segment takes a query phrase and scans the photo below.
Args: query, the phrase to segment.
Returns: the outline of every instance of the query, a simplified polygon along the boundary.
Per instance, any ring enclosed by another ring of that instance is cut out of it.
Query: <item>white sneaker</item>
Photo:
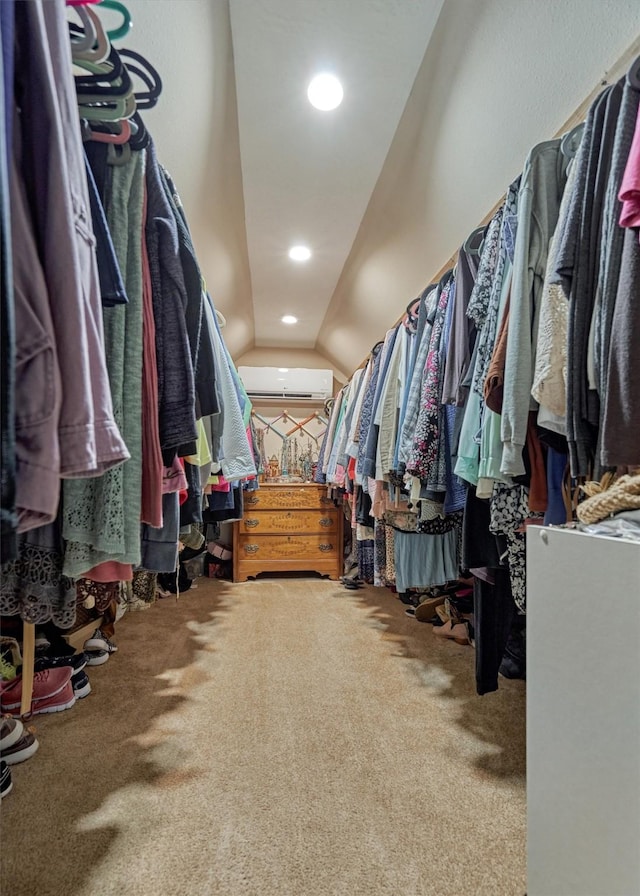
[[[110,655],[108,650],[86,650],[86,644],[85,647],[85,651],[87,658],[87,666],[93,666],[102,665],[108,661]]]
[[[84,642],[83,649],[85,651],[107,651],[108,649],[107,643],[98,627],[93,633],[91,637]]]
[[[104,635],[98,627],[94,632],[91,638],[85,641],[83,649],[86,651],[107,651],[109,654],[117,652],[118,648],[108,637]]]

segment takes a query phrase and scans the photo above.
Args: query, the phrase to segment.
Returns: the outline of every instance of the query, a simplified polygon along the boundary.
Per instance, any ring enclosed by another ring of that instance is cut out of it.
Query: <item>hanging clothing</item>
[[[116,418],[131,455],[130,461],[94,480],[67,480],[64,485],[63,534],[66,542],[64,569],[66,575],[76,578],[107,559],[138,566],[140,562],[140,521],[142,474],[142,410],[143,310],[142,245],[144,181],[146,157],[144,151],[133,154],[126,164],[115,166],[111,174],[111,192],[107,209],[108,222],[121,269],[125,277],[128,304],[103,309],[106,351]]]
[[[518,196],[518,222],[514,256],[503,399],[501,429],[504,444],[501,471],[505,476],[518,476],[524,474],[523,451],[526,439],[528,415],[532,404],[531,389],[534,367],[534,348],[537,341],[537,328],[540,298],[546,267],[548,248],[557,220],[566,177],[566,159],[561,152],[559,139],[540,144],[531,150],[525,164]]]
[[[62,387],[58,430],[61,477],[99,476],[130,456],[115,421],[104,354],[102,310],[84,162],[73,79],[71,54],[64,1],[16,3],[15,8],[16,42],[16,103],[22,111],[17,129],[21,155],[18,163],[26,184],[35,237],[49,295]],[[39,114],[28,114],[38,108]]]

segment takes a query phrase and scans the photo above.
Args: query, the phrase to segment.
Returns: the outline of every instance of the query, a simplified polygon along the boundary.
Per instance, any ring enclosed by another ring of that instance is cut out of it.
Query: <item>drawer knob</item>
[[[320,525],[323,527],[331,527],[333,524],[333,519],[331,518],[324,517],[320,519]]]
[[[249,496],[245,497],[245,504],[250,505],[254,505],[258,504],[260,500],[258,496]]]
[[[245,552],[249,554],[253,554],[257,553],[259,549],[259,545],[257,544],[248,544],[244,546],[244,548]]]
[[[329,552],[333,550],[333,545],[329,543],[324,543],[319,545],[319,550],[324,553]]]
[[[260,521],[257,519],[252,518],[248,518],[246,519],[245,520],[245,526],[248,528],[254,528],[258,526]]]

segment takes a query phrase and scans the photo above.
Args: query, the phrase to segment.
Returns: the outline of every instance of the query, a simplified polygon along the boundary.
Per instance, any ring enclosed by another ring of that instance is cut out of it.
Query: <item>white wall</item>
[[[512,179],[520,172],[530,147],[554,135],[596,85],[608,66],[615,62],[640,33],[640,2],[627,0],[446,0],[395,138],[321,330],[316,348],[342,368],[353,370],[400,315],[410,299],[418,294],[501,196]]]

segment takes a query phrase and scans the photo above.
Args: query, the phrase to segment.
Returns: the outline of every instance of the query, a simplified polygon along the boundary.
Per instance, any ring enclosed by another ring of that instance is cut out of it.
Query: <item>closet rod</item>
[[[626,74],[634,61],[640,54],[640,35],[638,35],[621,56],[609,69],[605,70],[598,83],[578,107],[550,139],[557,139],[581,122],[585,120],[590,107],[603,88],[614,83]],[[426,283],[438,283],[444,274],[456,264],[459,248]],[[480,222],[478,226],[487,225],[505,199],[507,193],[504,193]],[[369,353],[356,369],[364,368],[370,359]],[[392,326],[398,326],[405,315],[401,315]],[[460,241],[461,246],[466,235]]]

